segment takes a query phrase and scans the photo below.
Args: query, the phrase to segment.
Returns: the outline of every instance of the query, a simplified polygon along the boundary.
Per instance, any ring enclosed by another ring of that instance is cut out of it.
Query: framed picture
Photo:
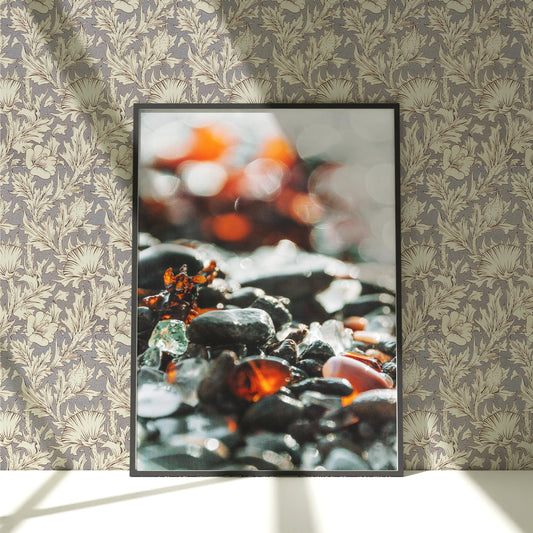
[[[131,475],[398,475],[402,472],[400,399],[399,190],[398,105],[178,105],[140,104],[135,106],[134,135],[134,214]]]

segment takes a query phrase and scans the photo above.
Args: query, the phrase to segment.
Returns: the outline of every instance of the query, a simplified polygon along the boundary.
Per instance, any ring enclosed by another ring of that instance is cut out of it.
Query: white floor
[[[533,472],[437,472],[409,473],[402,478],[130,478],[127,472],[4,472],[0,473],[0,530],[5,533],[68,532],[118,533],[144,531],[148,533],[246,531],[251,533],[392,532],[452,533],[457,532],[508,533],[533,532]]]

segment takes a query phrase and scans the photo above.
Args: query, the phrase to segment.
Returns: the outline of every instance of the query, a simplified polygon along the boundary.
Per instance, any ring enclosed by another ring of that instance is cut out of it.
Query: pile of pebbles
[[[139,298],[137,329],[137,439],[137,471],[295,471],[304,472],[397,470],[396,347],[394,280],[384,275],[362,281],[360,268],[322,255],[302,251],[289,241],[281,241],[276,247],[263,247],[246,256],[228,253],[209,244],[194,242],[160,243],[149,235],[139,234],[138,280],[141,296],[164,292],[163,275],[170,266],[175,273],[185,264],[191,278],[213,259],[219,267],[218,278],[195,291],[195,302],[201,313],[190,321],[162,318]]]

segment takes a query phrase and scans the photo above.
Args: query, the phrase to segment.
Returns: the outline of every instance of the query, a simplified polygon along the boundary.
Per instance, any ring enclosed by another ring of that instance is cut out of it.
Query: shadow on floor
[[[495,505],[503,511],[524,533],[533,532],[533,524],[532,520],[533,506],[533,493],[532,478],[529,471],[511,471],[501,472],[496,477],[492,471],[469,471],[465,473],[471,481],[475,483],[489,498],[493,500]]]

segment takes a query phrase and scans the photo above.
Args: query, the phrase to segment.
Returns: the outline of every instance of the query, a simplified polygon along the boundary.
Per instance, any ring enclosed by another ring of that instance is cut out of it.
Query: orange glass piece
[[[344,321],[344,326],[355,331],[361,331],[365,329],[368,324],[368,320],[366,318],[359,316],[349,316]]]
[[[392,360],[392,357],[379,350],[372,348],[365,351],[365,354],[370,357],[377,359],[380,363],[384,363],[388,362]]]
[[[356,353],[350,352],[344,352],[342,355],[361,362],[368,365],[372,368],[378,372],[382,372],[381,366],[379,361],[368,355],[364,355]],[[368,354],[368,350],[366,353]]]
[[[160,320],[177,319],[182,321],[187,324],[200,313],[199,309],[196,303],[199,288],[212,282],[217,275],[218,269],[215,261],[211,261],[209,265],[193,276],[187,275],[187,266],[183,265],[177,274],[174,274],[172,268],[168,268],[164,274],[164,282],[166,290],[152,296],[145,297],[142,301],[142,303],[158,314]]]
[[[229,214],[218,215],[211,220],[211,228],[216,237],[224,241],[228,241],[232,242],[236,241],[240,241],[246,238],[252,231],[252,226],[248,219],[244,216],[236,213],[227,213]]]
[[[282,387],[290,383],[291,377],[291,372],[289,366],[285,361],[271,358],[267,359],[259,357],[245,359],[233,369],[228,381],[229,388],[234,395],[245,400],[255,402],[264,397],[274,394]]]
[[[351,358],[343,356],[334,356],[327,360],[323,367],[323,377],[333,377],[344,378],[348,380],[354,389],[354,393],[346,397],[346,401],[351,398],[349,403],[359,394],[367,390],[380,389],[389,389],[394,387],[387,378],[385,374],[378,372],[367,364]]]

